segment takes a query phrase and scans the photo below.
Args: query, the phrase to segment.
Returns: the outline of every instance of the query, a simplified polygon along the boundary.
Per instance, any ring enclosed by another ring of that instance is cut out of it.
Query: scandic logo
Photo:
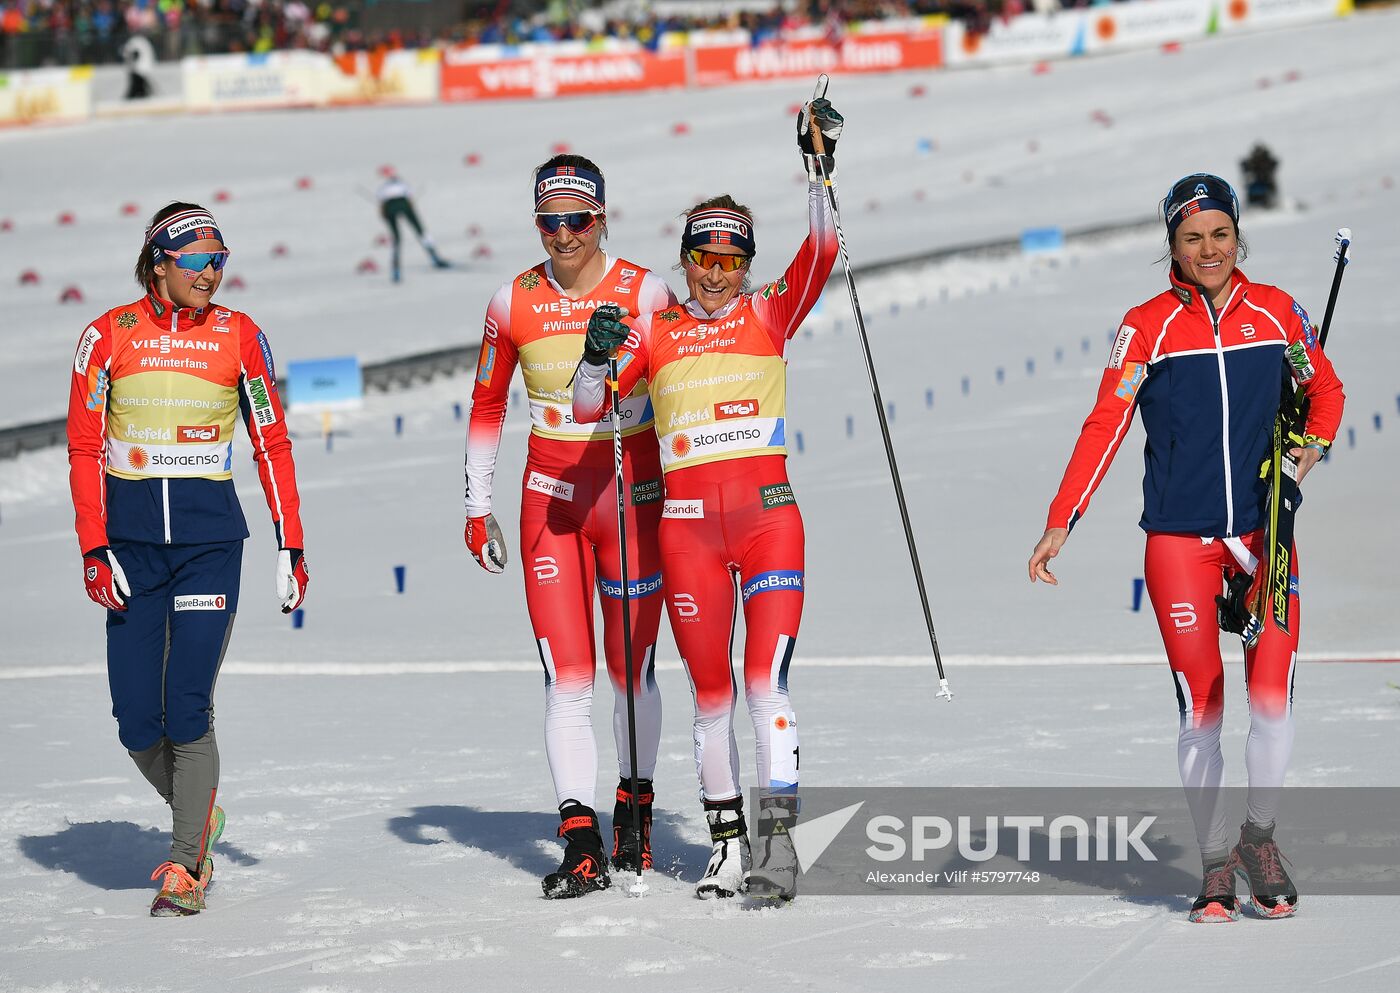
[[[714,404],[714,415],[717,420],[755,416],[759,410],[759,403],[757,399],[745,399],[741,400],[724,402]]]
[[[220,435],[220,425],[206,425],[204,426],[178,426],[176,430],[176,442],[181,443],[203,443],[218,442]]]
[[[532,471],[526,483],[526,489],[544,493],[552,497],[567,501],[573,501],[575,489],[574,485],[545,475],[541,473]]]
[[[681,519],[701,519],[705,518],[703,499],[688,500],[664,499],[662,518]]]

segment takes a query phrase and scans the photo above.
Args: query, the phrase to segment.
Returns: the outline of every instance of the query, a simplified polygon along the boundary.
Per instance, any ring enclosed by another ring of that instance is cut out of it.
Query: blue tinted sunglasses
[[[226,265],[231,251],[226,249],[214,252],[178,252],[161,249],[163,255],[174,260],[176,266],[183,270],[197,273],[212,265],[215,272],[221,271]]]
[[[570,232],[580,235],[590,230],[601,215],[591,211],[576,211],[572,212],[538,212],[534,215],[537,227],[543,234],[552,235],[557,233],[561,226],[567,227]]]

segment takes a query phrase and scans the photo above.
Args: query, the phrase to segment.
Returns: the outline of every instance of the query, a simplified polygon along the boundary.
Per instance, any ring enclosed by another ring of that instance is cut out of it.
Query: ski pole
[[[922,571],[882,398],[841,224],[833,180],[827,173],[823,157],[825,153],[824,140],[820,127],[814,116],[809,116],[809,125],[817,162],[834,225],[846,283],[875,405],[880,430],[888,461],[899,510],[940,685],[937,697],[952,701],[952,695],[942,662]],[[812,100],[823,98],[830,80],[826,74],[820,74]]]
[[[1336,265],[1319,337],[1319,348],[1325,348],[1326,341],[1345,268],[1349,261],[1349,251],[1351,243],[1351,230],[1347,227],[1339,228],[1335,237],[1338,247],[1335,257]]]
[[[609,355],[609,385],[611,400],[618,524],[624,660],[626,668],[626,691],[632,822],[637,872],[636,880],[629,888],[629,895],[641,897],[648,889],[643,879],[641,819],[637,770],[638,766],[632,634],[630,611],[630,585],[625,507],[627,490],[625,481],[619,369],[616,351]]]

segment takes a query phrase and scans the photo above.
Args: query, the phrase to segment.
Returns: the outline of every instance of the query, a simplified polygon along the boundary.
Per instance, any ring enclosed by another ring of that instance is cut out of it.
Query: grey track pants
[[[203,737],[186,744],[178,744],[164,737],[149,749],[128,752],[144,776],[171,807],[173,818],[171,860],[182,864],[197,877],[208,843],[206,828],[217,791],[219,776],[219,756],[214,732],[211,728]]]

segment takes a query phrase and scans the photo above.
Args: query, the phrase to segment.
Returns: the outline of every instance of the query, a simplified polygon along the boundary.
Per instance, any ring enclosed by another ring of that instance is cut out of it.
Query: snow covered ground
[[[1076,897],[807,898],[781,911],[700,904],[690,894],[706,851],[694,788],[687,685],[667,635],[659,652],[667,712],[658,779],[658,882],[641,902],[616,891],[561,905],[539,900],[537,877],[558,860],[540,725],[540,685],[515,560],[501,578],[479,571],[460,548],[463,377],[371,399],[338,420],[330,452],[311,418],[294,418],[313,581],[300,631],[275,610],[270,530],[244,450],[239,488],[254,531],[245,556],[244,605],[217,697],[228,827],[208,915],[176,923],[143,916],[169,822],[115,741],[102,665],[101,615],[81,593],[61,450],[0,462],[0,991],[521,989],[572,981],[587,989],[703,989],[779,982],[803,989],[1167,990],[1194,981],[1387,991],[1395,986],[1394,899],[1310,898],[1295,920],[1200,929],[1184,922],[1185,901]],[[1061,588],[1030,587],[1023,569],[1122,312],[1161,288],[1160,237],[1149,232],[1078,246],[1054,259],[968,260],[866,280],[861,287],[956,701],[939,704],[845,293],[837,283],[790,352],[791,475],[807,522],[809,587],[792,692],[804,726],[804,781],[813,785],[1169,785],[1175,781],[1175,704],[1151,614],[1130,611],[1132,579],[1141,573],[1139,428],[1058,562]],[[1281,153],[1289,211],[1244,216],[1251,277],[1285,286],[1321,317],[1334,228],[1350,224],[1357,242],[1329,349],[1348,390],[1348,411],[1335,455],[1310,480],[1300,527],[1304,622],[1293,782],[1302,785],[1400,784],[1400,634],[1393,569],[1400,352],[1386,306],[1400,258],[1400,192],[1383,181],[1400,147],[1390,65],[1400,17],[1382,13],[1322,26],[1054,66],[922,77],[930,97],[910,101],[911,76],[834,81],[832,94],[854,123],[841,152],[845,218],[853,252],[870,259],[1014,233],[1024,226],[1145,216],[1172,178],[1201,167],[1226,173],[1258,137]],[[557,139],[598,154],[614,183],[614,246],[660,268],[674,247],[660,226],[718,178],[759,209],[760,279],[777,272],[800,237],[801,189],[791,178],[785,106],[803,93],[777,85],[743,90],[525,105],[194,118],[218,139],[179,153],[188,195],[233,192],[221,214],[250,289],[228,299],[268,325],[280,361],[350,350],[369,358],[472,340],[489,290],[539,254],[525,218],[524,179]],[[0,363],[0,424],[59,414],[68,359],[82,321],[123,295],[135,225],[115,205],[136,198],[146,213],[171,186],[152,167],[190,119],[0,135],[4,187],[45,191],[0,207],[17,228],[0,236],[0,270],[12,352]],[[378,223],[351,189],[388,160],[425,188],[424,209],[458,258],[486,239],[496,254],[459,273],[409,272],[402,288],[352,274]],[[517,405],[507,421],[496,504],[513,549],[527,414]],[[1227,689],[1227,782],[1243,783],[1243,670],[1232,662]],[[714,136],[733,124],[754,141],[727,171],[714,161]],[[610,694],[602,688],[595,709],[608,791]],[[88,291],[86,309],[53,305],[60,280]],[[32,265],[46,274],[40,291],[16,290],[12,273]],[[1212,95],[1208,124],[1192,101],[1195,84]],[[264,257],[275,240],[292,246],[285,264]],[[78,211],[78,227],[53,226],[59,209]],[[407,593],[394,594],[393,566],[407,567]],[[1112,130],[1088,120],[1097,107],[1114,116]],[[313,192],[292,189],[300,173],[316,175]],[[920,135],[938,139],[934,153],[914,153]],[[93,176],[63,164],[103,160]],[[691,136],[666,134],[683,117]]]

